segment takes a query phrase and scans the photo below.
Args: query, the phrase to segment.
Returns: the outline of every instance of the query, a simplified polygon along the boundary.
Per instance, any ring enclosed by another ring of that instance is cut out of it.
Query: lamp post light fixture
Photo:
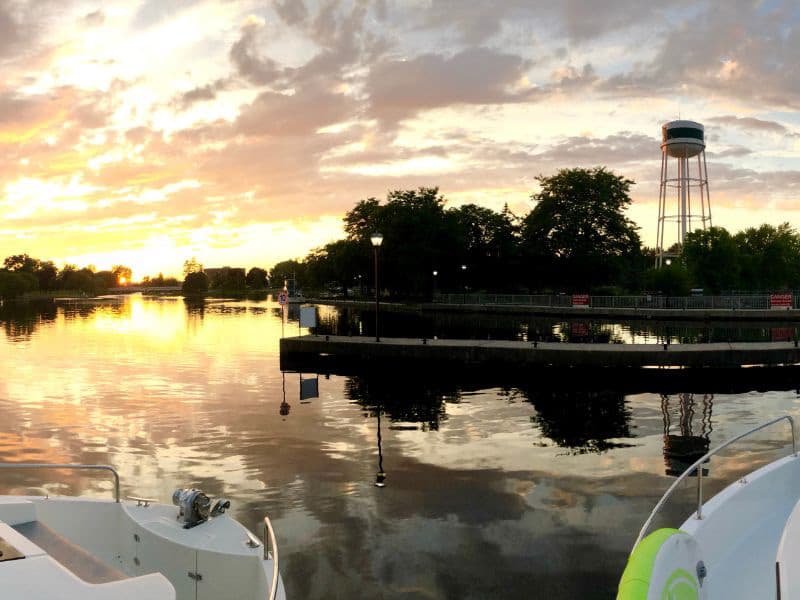
[[[467,267],[466,263],[461,265],[462,278],[463,290],[464,300],[464,304],[466,304],[467,285],[466,284],[466,273]]]
[[[437,284],[438,270],[434,270],[432,271],[433,279],[433,301],[435,301],[436,294],[437,288]]]
[[[376,232],[370,235],[370,239],[374,252],[374,260],[375,276],[374,280],[375,286],[375,341],[380,343],[379,331],[378,327],[379,321],[379,290],[378,267],[378,250],[383,241],[383,234]]]

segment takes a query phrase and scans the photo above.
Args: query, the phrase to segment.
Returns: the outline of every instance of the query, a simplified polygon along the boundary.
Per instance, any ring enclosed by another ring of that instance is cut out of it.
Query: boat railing
[[[695,515],[696,520],[702,519],[703,495],[703,485],[702,464],[708,461],[711,457],[732,444],[759,431],[784,420],[788,421],[792,436],[792,455],[797,456],[794,419],[789,415],[783,415],[727,440],[714,448],[700,458],[687,468],[672,484],[667,490],[653,509],[640,531],[632,550],[636,548],[645,536],[655,517],[681,483],[696,471],[697,475],[697,507]]]
[[[279,558],[278,547],[273,527],[268,516],[264,516],[264,537],[263,544],[265,560],[271,558],[273,562],[273,569],[271,585],[268,600],[275,600],[277,593],[277,589],[279,577]]]
[[[120,503],[120,480],[119,475],[114,467],[107,465],[81,464],[73,463],[58,464],[54,463],[30,463],[18,462],[6,463],[0,462],[0,469],[57,469],[80,470],[102,470],[110,472],[113,476],[114,480],[114,497],[116,502]]]

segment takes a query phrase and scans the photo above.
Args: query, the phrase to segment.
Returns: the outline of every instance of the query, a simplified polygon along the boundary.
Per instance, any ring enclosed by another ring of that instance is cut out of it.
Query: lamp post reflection
[[[381,488],[385,487],[386,474],[383,467],[382,443],[381,428],[381,414],[382,410],[381,406],[377,406],[377,435],[378,457],[378,469],[376,476],[375,486]]]
[[[290,410],[291,406],[286,399],[285,378],[285,374],[282,370],[282,384],[283,398],[279,408],[279,414],[284,417],[289,415]]]

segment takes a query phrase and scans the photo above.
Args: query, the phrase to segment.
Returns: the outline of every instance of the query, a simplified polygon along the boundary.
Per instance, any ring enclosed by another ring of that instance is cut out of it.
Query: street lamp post
[[[464,304],[466,304],[466,292],[467,294],[466,276],[467,265],[463,264],[461,265],[462,275],[462,279],[464,294]]]
[[[378,268],[378,250],[383,241],[383,234],[376,232],[369,237],[374,251],[374,260],[375,276],[374,280],[375,286],[375,341],[380,342],[378,325],[379,313],[379,291]]]
[[[438,270],[434,270],[432,271],[433,279],[433,286],[432,301],[435,302],[437,289],[437,284]]]

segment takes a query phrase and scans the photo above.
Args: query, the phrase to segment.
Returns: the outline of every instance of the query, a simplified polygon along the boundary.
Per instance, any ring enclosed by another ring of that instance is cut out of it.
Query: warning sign
[[[771,294],[770,299],[770,307],[773,309],[791,309],[792,305],[792,294]]]
[[[572,299],[572,306],[577,307],[588,308],[590,303],[590,298],[588,294],[573,294]]]

